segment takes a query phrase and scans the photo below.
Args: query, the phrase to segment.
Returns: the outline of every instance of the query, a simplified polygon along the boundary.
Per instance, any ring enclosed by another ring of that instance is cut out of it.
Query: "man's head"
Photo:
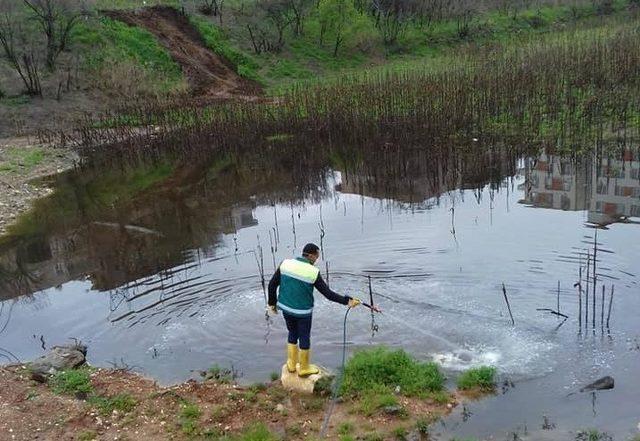
[[[302,256],[309,260],[313,265],[318,259],[320,257],[319,248],[318,246],[312,243],[309,243],[304,246],[302,253]]]

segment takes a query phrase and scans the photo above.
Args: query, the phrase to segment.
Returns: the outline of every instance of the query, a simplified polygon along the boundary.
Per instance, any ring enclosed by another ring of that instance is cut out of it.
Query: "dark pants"
[[[284,317],[288,331],[288,343],[293,344],[299,344],[299,349],[306,350],[310,349],[310,337],[312,322],[312,318],[311,316],[300,318],[289,315],[283,312]]]

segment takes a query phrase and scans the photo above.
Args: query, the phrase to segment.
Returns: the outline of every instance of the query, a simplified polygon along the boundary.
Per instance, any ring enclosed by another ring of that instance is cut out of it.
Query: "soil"
[[[153,381],[126,370],[118,369],[98,369],[91,372],[91,381],[96,394],[107,397],[125,393],[136,401],[131,411],[116,411],[106,414],[83,399],[53,393],[49,386],[32,381],[25,365],[10,365],[0,368],[0,440],[75,440],[79,439],[120,440],[159,440],[216,439],[221,436],[238,434],[256,422],[263,422],[279,439],[292,440],[316,439],[330,402],[327,397],[297,395],[283,390],[278,381],[264,385],[259,389],[212,381],[191,381],[171,387],[160,387]],[[404,415],[395,416],[380,414],[367,417],[358,412],[358,403],[347,401],[337,404],[331,418],[327,439],[336,440],[347,430],[355,439],[376,433],[386,440],[396,439],[397,428],[404,428],[415,439],[421,439],[415,428],[418,420],[434,421],[440,416],[449,412],[457,402],[453,395],[450,403],[440,405],[423,400],[403,398],[400,401],[406,411]],[[200,414],[190,426],[181,413],[187,403],[198,407]]]
[[[71,168],[76,160],[76,156],[70,149],[56,148],[46,145],[36,144],[28,137],[0,139],[0,237],[4,234],[7,228],[19,215],[28,210],[34,200],[47,195],[52,191],[43,178],[51,175],[60,173]],[[25,157],[37,150],[41,156],[38,162],[26,162]]]
[[[107,16],[122,21],[131,26],[143,27],[155,35],[158,40],[169,52],[172,57],[181,67],[189,83],[194,96],[219,99],[238,98],[245,98],[252,99],[261,94],[261,88],[259,84],[244,78],[238,75],[232,63],[208,48],[202,37],[197,30],[189,21],[187,17],[174,8],[161,6],[157,6],[134,11],[119,10],[115,11],[103,11]]]

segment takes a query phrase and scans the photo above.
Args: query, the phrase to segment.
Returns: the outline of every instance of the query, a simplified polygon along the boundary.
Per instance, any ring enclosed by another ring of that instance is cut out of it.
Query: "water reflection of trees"
[[[285,139],[271,141],[243,152],[236,148],[190,163],[160,163],[128,169],[86,170],[61,177],[54,195],[37,203],[34,211],[16,225],[12,241],[0,246],[1,280],[4,298],[15,297],[81,278],[89,278],[94,289],[113,292],[133,281],[181,266],[188,266],[198,258],[190,250],[200,250],[208,257],[213,257],[223,235],[258,224],[253,214],[255,206],[279,204],[294,205],[320,201],[334,191],[329,178],[334,169],[343,173],[339,190],[412,204],[420,204],[456,189],[480,189],[489,184],[494,188],[515,172],[517,152],[498,149],[484,149],[478,154],[473,149],[445,148],[430,149],[390,147],[370,150],[317,146],[310,147],[304,156],[298,155],[299,145]],[[112,303],[117,304],[125,297],[116,294]]]

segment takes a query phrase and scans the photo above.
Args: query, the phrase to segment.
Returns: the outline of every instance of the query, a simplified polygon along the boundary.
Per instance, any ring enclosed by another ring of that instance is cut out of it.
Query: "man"
[[[312,321],[312,314],[314,302],[313,293],[314,287],[329,300],[351,307],[355,307],[361,303],[359,299],[343,296],[332,291],[323,280],[319,270],[313,265],[319,259],[319,246],[309,243],[303,249],[302,257],[284,260],[269,282],[268,290],[269,294],[268,305],[272,312],[276,314],[278,309],[282,310],[288,331],[287,358],[287,370],[292,373],[297,372],[302,377],[319,373],[318,367],[310,364],[310,336]],[[279,286],[279,296],[276,292]]]

